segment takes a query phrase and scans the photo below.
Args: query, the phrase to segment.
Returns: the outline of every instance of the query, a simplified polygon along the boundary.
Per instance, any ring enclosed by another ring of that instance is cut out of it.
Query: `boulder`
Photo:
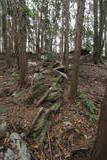
[[[9,140],[10,138],[10,146],[9,144],[10,148],[9,147],[4,155],[4,160],[18,160],[16,159],[21,160],[31,160],[31,158],[30,151],[28,150],[26,142],[22,140],[21,136],[17,133],[15,133],[15,132],[11,134]]]

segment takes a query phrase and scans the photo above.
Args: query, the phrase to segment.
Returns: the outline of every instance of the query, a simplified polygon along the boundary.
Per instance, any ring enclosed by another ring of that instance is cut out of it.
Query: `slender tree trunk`
[[[60,52],[61,56],[60,54],[61,60],[62,65],[63,64],[64,50],[64,15],[63,4],[63,0],[62,3],[62,9],[61,22],[61,27],[62,25],[60,33],[61,34],[60,43]]]
[[[6,54],[7,43],[7,39],[6,26],[6,15],[5,12],[4,14],[2,10],[2,36],[3,40],[2,47],[3,52]]]
[[[98,43],[99,41],[98,46],[98,50],[99,48],[98,53],[98,54],[99,58],[98,56],[99,60],[100,60],[103,53],[104,41],[103,39],[104,27],[105,16],[104,11],[104,3],[103,5],[104,1],[103,0],[99,0],[100,2],[99,1],[100,11],[99,24],[99,36]]]
[[[42,19],[41,24],[41,53],[45,52],[44,51],[44,24]],[[43,15],[42,14],[42,16],[43,16]]]
[[[36,42],[36,48],[37,60],[40,60],[41,59],[40,46],[40,32],[41,34],[40,29],[41,25],[40,27],[41,23],[41,16],[38,15],[38,24],[37,31],[37,35],[36,39],[37,37]]]
[[[20,87],[22,87],[26,86],[27,82],[28,65],[27,63],[26,48],[26,41],[27,37],[26,26],[26,18],[25,5],[25,1],[23,0],[19,0],[19,25],[20,23],[19,28],[19,58],[20,74],[20,79],[19,83]]]
[[[105,57],[107,57],[107,28],[105,26]]]
[[[20,68],[19,63],[19,17],[17,13],[18,11],[16,6],[15,5],[16,2],[14,2],[13,7],[13,14],[12,18],[13,28],[13,37],[14,41],[13,39],[14,43],[14,55],[16,59],[17,63],[16,61],[17,65],[19,71]]]
[[[78,78],[79,67],[80,59],[80,58],[82,43],[82,36],[83,26],[84,14],[85,4],[85,0],[78,0],[77,3],[78,9],[77,13],[76,28],[76,34],[75,47],[75,51],[73,59],[72,71],[69,76],[70,84],[69,83],[68,95],[68,99],[70,103],[74,101],[77,95]]]
[[[7,67],[8,67],[12,66],[9,64],[11,64],[9,54],[9,52],[8,47],[9,49],[8,42],[8,38],[9,38],[7,34],[7,30],[8,26],[7,28],[7,22],[6,15],[5,11],[2,10],[2,31],[3,45],[3,51],[5,55]]]
[[[8,33],[9,31],[8,35],[9,34],[8,38],[9,36],[8,40],[9,42],[8,41],[8,46],[9,54],[12,55],[13,53],[13,26],[14,28],[12,21],[12,19],[10,17],[8,20]]]
[[[105,15],[105,11],[104,0],[101,0],[97,1],[99,0],[94,0],[94,63],[97,64],[100,62],[102,63],[102,61],[101,57],[103,52],[104,42],[103,37],[104,29]],[[98,20],[98,3],[99,5],[99,23]],[[98,26],[99,24],[99,28]]]
[[[70,17],[69,13],[69,9],[70,1],[68,0],[69,1],[63,0],[63,4],[64,14],[64,36],[65,40],[64,47],[64,52],[62,62],[63,65],[65,66],[66,70],[67,71],[69,63],[68,64],[69,60],[68,62],[69,50],[69,15]]]
[[[0,54],[2,54],[2,7],[0,5]]]
[[[63,50],[64,38],[63,33],[61,32],[60,45],[60,57],[62,62],[63,60],[63,52],[64,48]]]
[[[104,0],[104,7],[105,5],[104,9],[104,13],[105,17],[104,22],[105,24],[104,35],[105,49],[105,55],[107,58],[107,8],[106,10],[107,6],[107,0]]]
[[[94,49],[93,54],[94,52],[93,56],[94,62],[96,64],[98,60],[98,0],[93,0],[94,3],[93,4],[94,8],[93,6],[94,10]]]

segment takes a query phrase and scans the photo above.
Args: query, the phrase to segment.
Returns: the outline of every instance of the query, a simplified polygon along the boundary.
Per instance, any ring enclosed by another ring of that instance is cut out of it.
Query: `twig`
[[[56,142],[59,148],[62,152],[62,154],[63,152],[64,154],[63,149],[59,142],[58,141],[57,139]]]
[[[76,146],[72,148],[71,153],[71,155],[73,155],[80,151],[82,152],[87,151],[89,151],[91,147],[90,145],[85,146],[83,145],[79,145],[81,146]]]
[[[62,147],[56,139],[56,143],[59,149],[60,155],[60,160],[62,160],[61,155],[63,154],[64,156],[64,152]]]
[[[50,156],[51,160],[53,160],[52,150],[50,137],[49,134],[48,132],[48,135],[49,144]]]

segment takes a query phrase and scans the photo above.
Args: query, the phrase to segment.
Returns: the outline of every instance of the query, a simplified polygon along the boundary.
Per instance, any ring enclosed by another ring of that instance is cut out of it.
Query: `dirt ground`
[[[61,106],[59,111],[51,117],[52,124],[48,132],[45,141],[44,149],[40,149],[38,140],[33,135],[27,138],[26,140],[31,151],[32,151],[32,155],[34,160],[75,160],[86,159],[88,157],[93,145],[95,138],[97,127],[100,112],[100,108],[104,93],[104,82],[107,76],[107,65],[102,65],[96,66],[91,63],[87,63],[80,66],[79,81],[79,85],[78,89],[79,95],[76,100],[75,104],[69,105],[65,104]],[[14,99],[14,94],[16,94],[17,82],[18,78],[18,74],[14,68],[9,69],[5,70],[2,67],[0,70],[0,92],[6,88],[5,95],[0,96],[0,119],[6,119],[8,126],[9,132],[15,131],[19,133],[26,133],[31,125],[33,119],[38,110],[39,107],[36,107],[35,103],[29,106],[24,105],[21,101],[27,97],[30,93],[30,89],[28,88],[21,91],[22,96],[16,97]],[[35,69],[36,65],[29,62],[29,75],[33,75],[35,73]],[[3,139],[3,145],[7,146]],[[51,75],[47,78],[51,79]],[[17,98],[22,97],[19,99]]]

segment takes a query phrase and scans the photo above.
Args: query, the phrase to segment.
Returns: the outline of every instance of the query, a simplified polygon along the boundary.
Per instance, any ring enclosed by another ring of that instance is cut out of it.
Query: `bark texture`
[[[91,160],[107,160],[107,79],[106,81],[106,86],[104,98],[101,108],[100,118],[99,122],[97,135],[95,143],[93,150],[92,155],[90,159]]]
[[[75,51],[74,55],[73,60],[72,70],[69,76],[70,82],[69,86],[70,86],[68,90],[68,99],[71,103],[72,102],[75,100],[77,94],[78,78],[79,67],[80,59],[82,44],[82,36],[83,26],[84,14],[85,4],[85,0],[78,0],[77,4],[78,6],[77,16],[76,25],[76,34],[75,47]]]

